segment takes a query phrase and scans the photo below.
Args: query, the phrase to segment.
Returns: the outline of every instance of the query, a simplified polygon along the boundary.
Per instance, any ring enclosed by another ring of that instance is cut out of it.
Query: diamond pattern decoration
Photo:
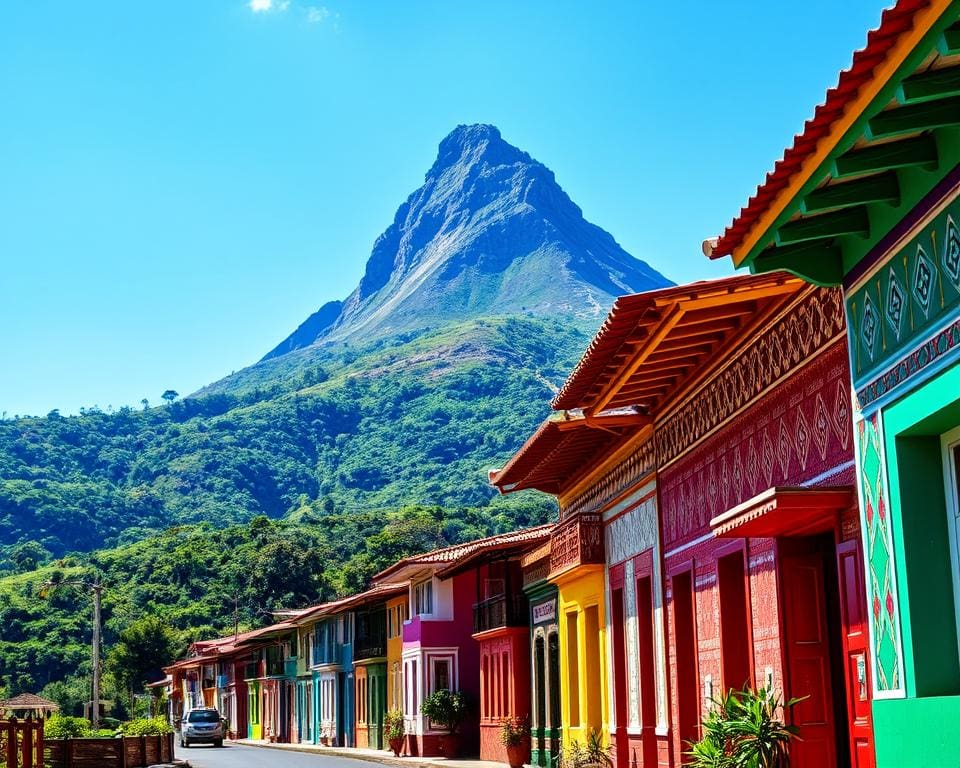
[[[960,286],[960,233],[952,217],[948,214],[946,218],[946,227],[942,259],[942,263],[947,273],[950,277],[955,286]]]
[[[878,329],[878,315],[873,301],[869,294],[865,294],[863,313],[861,322],[860,333],[861,340],[872,361],[874,356],[875,346]]]
[[[806,469],[807,458],[810,441],[810,434],[805,415],[802,407],[798,407],[797,412],[795,428],[795,442],[798,458],[802,469]]]
[[[777,453],[781,470],[781,477],[784,478],[788,477],[788,470],[790,462],[792,448],[790,436],[785,423],[781,418],[778,440]]]
[[[917,303],[923,311],[925,317],[929,317],[929,312],[937,275],[935,268],[922,246],[918,244],[912,284],[912,293]]]
[[[849,444],[851,413],[850,393],[842,380],[837,383],[834,414],[834,427],[838,438],[842,446],[846,449]]]
[[[761,461],[767,485],[769,486],[772,482],[775,458],[773,445],[768,431],[765,431],[763,437]]]
[[[906,295],[899,277],[892,267],[889,272],[885,310],[885,316],[897,340],[899,341],[901,332],[903,313]]]
[[[826,458],[830,426],[830,420],[824,402],[822,395],[818,393],[814,413],[814,437],[822,459]]]

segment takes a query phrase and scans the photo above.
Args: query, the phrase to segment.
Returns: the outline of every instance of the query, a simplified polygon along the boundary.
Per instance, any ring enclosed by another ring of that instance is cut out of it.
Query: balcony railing
[[[551,537],[550,572],[552,574],[583,565],[604,564],[604,546],[601,516],[597,514],[579,514],[562,522],[554,531]]]
[[[507,595],[503,594],[483,601],[474,605],[474,634],[497,628],[520,626],[526,626],[528,622],[528,604],[526,598],[522,595]]]
[[[355,661],[386,656],[386,639],[385,632],[366,636],[357,636],[352,653]]]
[[[220,689],[227,688],[232,682],[231,676],[226,674],[219,674],[216,679],[216,687]]]
[[[277,677],[285,675],[285,664],[283,659],[269,658],[266,661],[266,677]]]

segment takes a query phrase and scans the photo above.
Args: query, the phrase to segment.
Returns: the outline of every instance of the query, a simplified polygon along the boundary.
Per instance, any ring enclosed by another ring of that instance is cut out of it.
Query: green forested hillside
[[[253,367],[187,398],[155,408],[0,421],[0,688],[11,692],[44,690],[71,708],[81,702],[89,668],[90,599],[65,589],[41,600],[40,584],[63,575],[102,574],[106,584],[104,638],[107,655],[124,629],[147,616],[163,617],[178,642],[232,632],[235,606],[242,627],[267,622],[272,609],[300,606],[364,587],[371,574],[406,554],[548,520],[554,505],[539,494],[499,497],[488,485],[487,470],[504,462],[545,416],[551,394],[584,346],[585,335],[553,321],[526,319],[474,320],[363,347],[310,348]]]
[[[179,402],[143,410],[89,411],[77,416],[14,419],[0,422],[0,555],[0,570],[15,571],[63,554],[133,541],[173,525],[203,522],[224,526],[263,514],[269,517],[394,508],[408,504],[485,507],[509,517],[511,509],[531,503],[529,499],[498,498],[487,482],[486,470],[504,461],[545,415],[552,387],[560,383],[585,343],[583,334],[553,321],[526,319],[477,320],[362,347],[312,348],[255,366]]]
[[[270,622],[270,611],[311,604],[360,589],[375,572],[405,555],[496,532],[506,527],[483,510],[410,507],[388,512],[336,513],[317,517],[304,513],[297,522],[256,517],[246,523],[218,529],[207,523],[176,527],[126,546],[66,558],[0,580],[0,692],[43,691],[70,711],[78,711],[88,685],[92,610],[89,596],[67,587],[42,595],[44,582],[99,577],[105,585],[103,604],[104,638],[108,672],[121,632],[147,617],[159,617],[172,631],[174,647],[182,651],[190,640],[231,634],[236,617],[240,630]],[[507,525],[542,522],[544,513],[533,511],[531,517],[517,511]],[[108,673],[105,690],[111,699],[117,695],[115,678]],[[155,673],[172,659],[155,659]]]

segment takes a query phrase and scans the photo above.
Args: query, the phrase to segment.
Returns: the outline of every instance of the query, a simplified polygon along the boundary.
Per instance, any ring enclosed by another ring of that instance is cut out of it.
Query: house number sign
[[[555,600],[551,600],[542,603],[536,604],[532,607],[533,623],[539,623],[554,620],[556,617],[556,604]]]

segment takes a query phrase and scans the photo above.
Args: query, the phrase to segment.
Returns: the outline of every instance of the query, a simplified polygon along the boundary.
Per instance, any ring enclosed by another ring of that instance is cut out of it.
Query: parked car
[[[214,708],[198,708],[185,713],[181,721],[180,736],[180,747],[188,748],[194,744],[201,743],[209,743],[222,748],[224,735],[223,721],[219,712]]]

